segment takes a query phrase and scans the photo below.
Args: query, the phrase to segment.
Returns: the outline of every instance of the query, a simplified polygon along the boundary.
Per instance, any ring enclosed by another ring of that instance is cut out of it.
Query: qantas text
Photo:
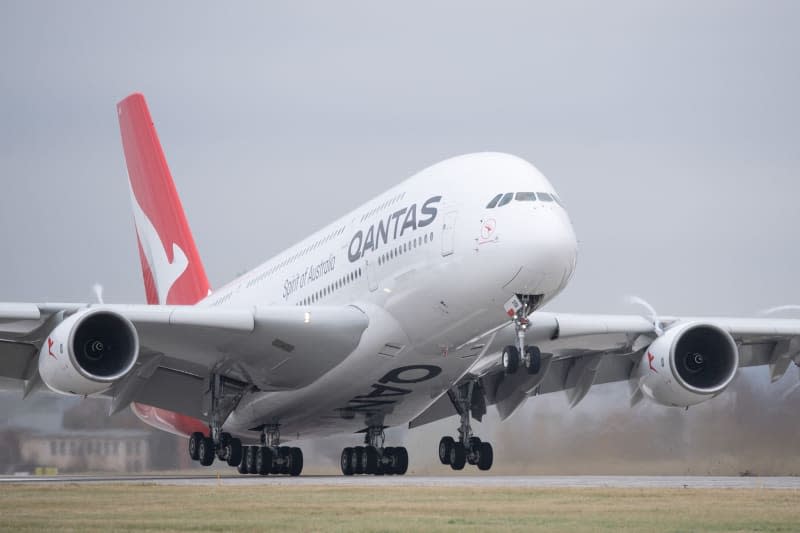
[[[376,250],[380,247],[381,243],[385,245],[390,241],[402,236],[408,230],[412,231],[430,225],[436,218],[438,210],[435,204],[441,201],[442,196],[434,196],[425,201],[419,210],[419,219],[417,215],[417,203],[393,212],[384,219],[369,227],[365,234],[361,229],[353,235],[348,248],[348,257],[351,263],[359,260],[367,251]]]

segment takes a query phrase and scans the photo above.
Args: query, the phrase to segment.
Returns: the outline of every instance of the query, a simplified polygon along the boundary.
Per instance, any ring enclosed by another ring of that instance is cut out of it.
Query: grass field
[[[287,486],[222,486],[188,487],[144,485],[83,485],[0,485],[0,530],[27,531],[106,531],[110,530],[161,531],[211,530],[218,531],[291,530],[387,531],[502,530],[538,531],[800,531],[800,491],[732,489],[541,489],[384,487],[378,488],[311,486],[295,487]]]

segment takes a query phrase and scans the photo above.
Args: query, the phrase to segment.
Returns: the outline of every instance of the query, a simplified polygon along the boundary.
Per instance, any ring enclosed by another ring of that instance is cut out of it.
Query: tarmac
[[[654,488],[719,489],[800,489],[800,477],[715,477],[693,476],[494,476],[490,475],[412,476],[308,476],[290,477],[286,476],[220,475],[134,475],[116,476],[60,475],[56,476],[0,476],[0,484],[128,484],[132,485],[247,486],[261,485],[270,486],[332,486],[355,487],[455,487],[520,488],[633,488],[643,489]]]

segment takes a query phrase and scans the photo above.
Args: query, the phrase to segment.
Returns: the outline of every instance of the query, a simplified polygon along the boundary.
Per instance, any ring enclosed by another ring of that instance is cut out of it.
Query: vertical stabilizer
[[[195,304],[209,293],[209,284],[151,117],[143,95],[135,92],[118,103],[117,108],[123,147],[129,176],[131,197],[147,300],[148,304]]]

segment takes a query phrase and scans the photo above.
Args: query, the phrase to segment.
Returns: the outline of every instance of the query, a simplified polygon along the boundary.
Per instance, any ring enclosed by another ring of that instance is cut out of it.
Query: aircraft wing
[[[510,323],[472,339],[452,352],[455,356],[475,357],[476,361],[461,382],[478,378],[488,404],[496,406],[501,419],[506,419],[530,397],[564,390],[573,408],[585,397],[593,385],[630,380],[635,367],[658,334],[653,322],[639,315],[591,315],[536,312],[531,317],[526,342],[538,346],[542,353],[541,369],[536,375],[530,375],[523,370],[511,375],[504,373],[501,356],[504,346],[516,344],[516,331]],[[800,320],[763,318],[660,317],[659,326],[666,329],[691,324],[706,324],[718,327],[731,335],[738,347],[739,367],[768,365],[772,381],[779,379],[793,362],[800,367]],[[448,395],[444,395],[410,423],[410,427],[416,427],[457,413]],[[630,403],[635,404],[641,397],[633,384]]]
[[[38,374],[39,352],[57,325],[72,314],[93,311],[107,311],[124,317],[132,323],[138,335],[139,357],[133,370],[103,394],[113,398],[112,411],[116,412],[133,401],[193,416],[202,417],[199,400],[208,388],[208,379],[212,372],[245,389],[272,390],[294,389],[307,385],[338,364],[354,350],[369,322],[366,312],[354,306],[319,306],[310,310],[294,306],[255,307],[242,309],[167,305],[0,304],[0,382],[23,381],[26,395],[39,386],[42,380]]]

